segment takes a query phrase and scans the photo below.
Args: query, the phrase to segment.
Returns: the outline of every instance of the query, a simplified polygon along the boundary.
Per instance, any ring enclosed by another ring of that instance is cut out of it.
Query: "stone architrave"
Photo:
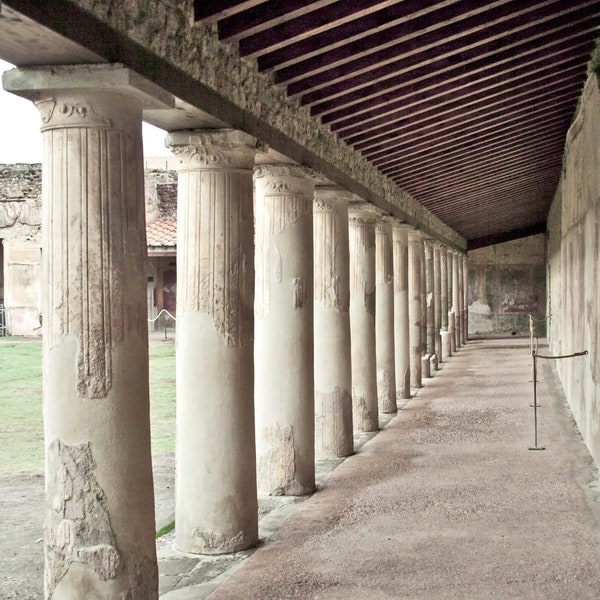
[[[459,281],[459,267],[458,269],[459,257],[457,251],[452,251],[452,302],[450,319],[452,336],[452,349],[453,353],[457,351],[460,346],[460,338],[459,331],[460,327],[459,312],[459,298],[460,294]]]
[[[463,338],[465,345],[468,340],[468,259],[467,254],[462,254],[463,268]]]
[[[376,215],[360,205],[350,206],[349,215],[350,278],[350,314],[352,349],[352,386],[354,430],[364,432],[375,431],[379,428],[378,413],[376,347],[375,312],[375,231]]]
[[[434,342],[436,361],[442,361],[441,327],[441,268],[441,243],[435,243],[433,247],[433,296],[434,314],[433,318],[434,322]]]
[[[380,220],[376,225],[376,259],[375,263],[376,275],[376,306],[375,310],[376,332],[376,352],[377,374],[378,408],[380,413],[393,413],[397,411],[396,394],[394,323],[394,288],[392,227],[390,223]]]
[[[408,286],[409,308],[409,329],[410,351],[410,378],[411,388],[422,388],[421,334],[422,330],[422,316],[421,269],[423,250],[421,234],[418,230],[408,231]]]
[[[296,165],[279,164],[257,166],[254,173],[256,216],[255,378],[256,441],[257,453],[257,480],[259,493],[273,495],[304,495],[315,491],[314,434],[313,269],[313,208],[314,180],[307,170]]]
[[[349,192],[334,186],[316,186],[315,193],[313,221],[314,243],[314,293],[315,369],[314,373],[315,389],[315,451],[318,458],[344,457],[353,453],[352,383],[349,301],[348,201],[354,196]]]
[[[47,598],[158,598],[158,580],[154,533],[154,501],[150,437],[146,292],[146,251],[143,162],[141,129],[143,108],[167,108],[172,102],[171,96],[120,65],[29,67],[4,74],[4,89],[33,100],[41,115],[44,147],[42,175],[43,217],[43,336],[44,422],[46,457],[45,594]]]
[[[410,352],[409,319],[408,274],[408,232],[412,227],[403,223],[393,223],[393,261],[394,283],[394,331],[395,353],[395,364],[397,399],[410,399]]]
[[[177,243],[177,344],[176,367],[177,401],[176,546],[181,551],[190,553],[219,554],[239,551],[254,545],[258,539],[255,443],[254,439],[253,354],[254,331],[253,308],[254,290],[253,171],[256,140],[238,130],[225,129],[174,132],[167,136],[167,144],[178,158]]]
[[[441,360],[445,361],[452,355],[449,325],[449,311],[448,258],[449,251],[443,244],[440,248],[440,268],[441,290],[441,332],[440,332],[442,352]]]

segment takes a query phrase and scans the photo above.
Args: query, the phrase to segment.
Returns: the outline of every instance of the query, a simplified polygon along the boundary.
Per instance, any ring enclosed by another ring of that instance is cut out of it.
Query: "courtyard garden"
[[[42,412],[42,344],[38,341],[4,338],[0,344],[0,475],[10,475],[25,471],[41,471],[44,467],[43,425]],[[153,455],[172,453],[175,448],[175,349],[172,343],[151,343],[150,348],[150,402]]]

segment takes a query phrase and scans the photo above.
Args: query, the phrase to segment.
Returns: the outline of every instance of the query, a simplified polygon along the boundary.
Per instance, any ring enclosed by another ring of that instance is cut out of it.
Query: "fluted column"
[[[468,278],[468,259],[467,254],[462,254],[463,268],[463,335],[464,343],[466,343],[468,339],[468,291],[469,287]]]
[[[394,282],[394,330],[395,352],[395,364],[397,399],[410,399],[410,352],[409,319],[408,274],[408,230],[413,229],[409,225],[400,223],[393,223],[393,260]]]
[[[434,286],[434,241],[427,237],[424,241],[425,263],[425,296],[427,320],[426,336],[426,355],[429,361],[430,372],[436,368],[437,364],[435,337],[436,339],[435,324],[435,309]]]
[[[448,261],[449,251],[443,244],[440,249],[440,268],[441,290],[441,332],[440,332],[442,351],[442,361],[446,361],[452,354],[451,341],[451,335],[449,329],[449,310],[450,306],[449,299],[449,278]]]
[[[460,336],[459,332],[460,328],[459,313],[459,298],[460,294],[459,281],[459,271],[458,266],[459,260],[457,251],[452,251],[452,302],[450,318],[453,344],[452,345],[452,351],[455,353],[460,346]]]
[[[421,334],[422,315],[421,274],[421,264],[423,253],[423,247],[420,232],[416,230],[408,231],[408,286],[409,310],[410,367],[410,377],[411,387],[418,388],[422,387]]]
[[[428,318],[427,285],[426,255],[425,248],[425,236],[421,233],[421,360],[422,378],[428,378],[431,376],[430,367],[430,359],[431,355],[428,352]]]
[[[234,129],[171,133],[166,141],[179,159],[178,179],[177,296],[177,350],[176,361],[177,407],[176,545],[183,552],[215,554],[239,551],[255,544],[258,538],[255,468],[253,373],[253,310],[254,288],[253,194],[252,179],[256,140]]]
[[[350,273],[350,314],[352,349],[352,385],[354,430],[366,432],[378,430],[377,368],[376,363],[375,310],[375,216],[364,209],[351,206],[349,221]]]
[[[158,581],[154,535],[154,502],[150,443],[144,185],[141,129],[143,107],[166,108],[171,97],[144,80],[118,65],[91,65],[83,67],[59,66],[15,70],[4,76],[4,88],[34,100],[41,114],[44,147],[42,176],[43,214],[43,376],[45,445],[46,449],[45,592],[46,598],[158,598]]]
[[[315,449],[317,458],[343,457],[353,453],[352,383],[351,364],[351,346],[349,308],[348,200],[352,197],[351,193],[335,187],[316,187],[313,218],[314,244],[314,320],[315,342],[314,348],[315,368],[314,372],[315,392]]]
[[[376,349],[378,404],[380,413],[393,413],[397,411],[396,393],[394,330],[394,284],[393,263],[392,228],[391,224],[380,220],[376,226],[376,306],[375,310],[376,326]]]
[[[441,274],[441,252],[439,243],[435,243],[433,247],[433,297],[434,313],[433,317],[434,325],[434,342],[436,361],[436,367],[438,361],[442,360],[441,334]]]
[[[465,288],[464,283],[464,275],[462,254],[457,254],[458,274],[458,292],[457,315],[458,319],[457,328],[458,343],[462,346],[465,342],[464,333],[464,292]]]
[[[259,492],[274,495],[301,495],[311,493],[315,490],[314,443],[314,370],[313,331],[313,203],[314,182],[305,169],[293,165],[266,165],[255,168],[256,238],[255,365],[255,403],[256,417],[257,479]]]

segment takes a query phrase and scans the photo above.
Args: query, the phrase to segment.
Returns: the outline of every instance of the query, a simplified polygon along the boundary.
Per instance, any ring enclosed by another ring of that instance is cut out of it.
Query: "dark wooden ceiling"
[[[561,173],[564,138],[575,112],[600,23],[600,0],[449,0],[443,1],[422,0],[195,0],[196,21],[216,24],[221,41],[236,44],[242,57],[256,60],[260,70],[271,72],[275,83],[282,86],[343,140],[470,242],[473,246],[542,229]]]

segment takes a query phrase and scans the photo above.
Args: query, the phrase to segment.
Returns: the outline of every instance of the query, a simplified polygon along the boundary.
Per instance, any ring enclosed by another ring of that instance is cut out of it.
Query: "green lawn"
[[[0,475],[26,471],[43,470],[42,377],[41,342],[0,343]],[[173,344],[150,345],[150,379],[152,450],[153,454],[173,452],[175,445],[175,351]]]

